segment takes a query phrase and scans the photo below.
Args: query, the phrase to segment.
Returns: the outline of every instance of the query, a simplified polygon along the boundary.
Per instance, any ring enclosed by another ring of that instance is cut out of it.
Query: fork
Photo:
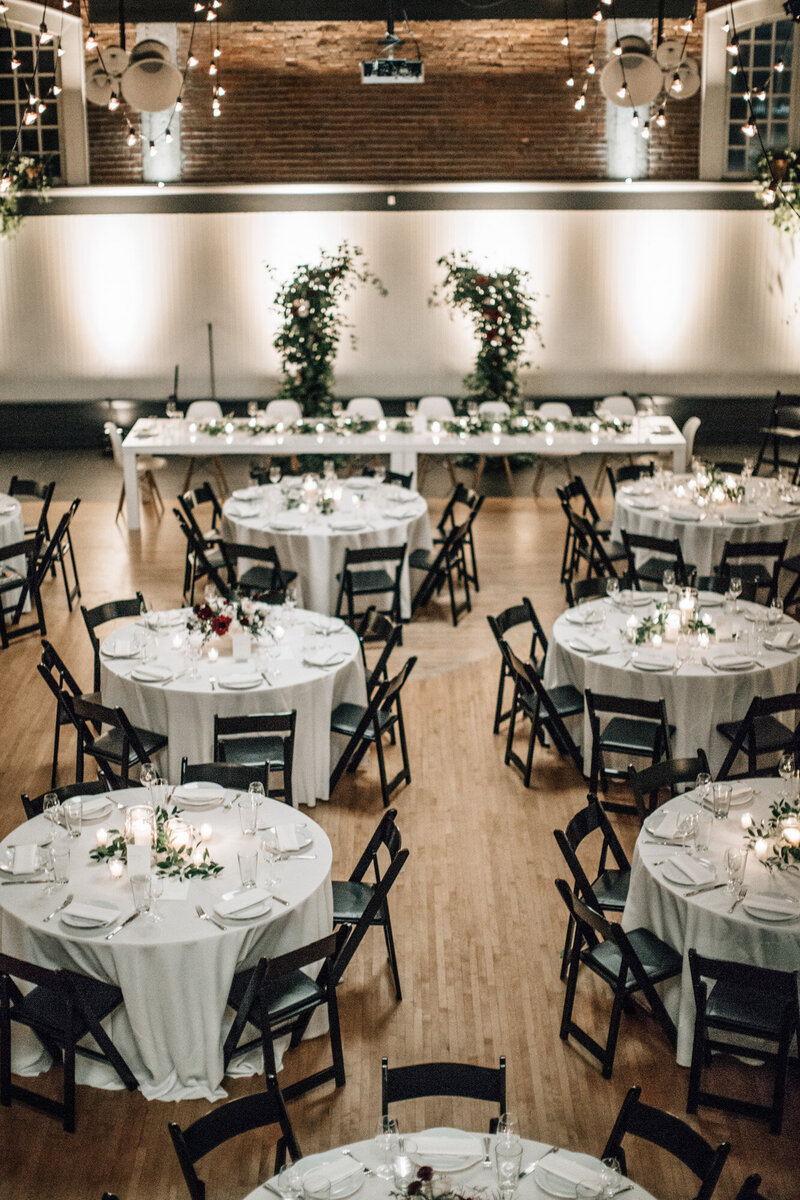
[[[205,911],[203,907],[198,903],[196,906],[196,912],[200,918],[213,924],[222,931],[226,931],[226,927]]]
[[[718,673],[719,669],[713,662],[706,657],[702,657],[702,663],[709,669],[713,672]]]
[[[483,1135],[484,1152],[483,1165],[484,1169],[491,1169],[490,1145],[491,1141],[490,1135]]]
[[[209,676],[209,682],[212,692],[216,690],[216,676]]]
[[[367,1175],[372,1176],[376,1176],[377,1172],[370,1168],[355,1156],[348,1147],[341,1148],[341,1153],[351,1159],[358,1164]]]
[[[223,802],[223,809],[227,810],[231,808],[234,802],[239,799],[243,794],[239,792],[235,792],[230,798],[226,798]]]
[[[47,923],[63,909],[69,905],[74,900],[74,896],[71,892],[55,909],[43,918],[43,923]]]
[[[733,912],[736,907],[747,895],[747,887],[741,887],[736,897],[728,910],[729,914]]]

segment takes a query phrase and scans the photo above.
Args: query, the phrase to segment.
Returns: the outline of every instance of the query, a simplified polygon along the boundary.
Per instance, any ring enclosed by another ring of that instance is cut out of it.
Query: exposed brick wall
[[[479,21],[414,23],[414,32],[422,49],[426,79],[424,85],[366,86],[360,83],[358,61],[375,56],[380,25],[353,23],[198,26],[194,49],[202,64],[188,76],[182,118],[183,181],[188,183],[375,182],[598,180],[606,175],[605,103],[594,75],[583,112],[574,111],[593,39],[598,37],[597,64],[604,63],[604,33],[592,21],[570,23],[576,89],[566,89],[567,53],[560,45],[564,22],[483,20]],[[651,176],[660,179],[691,179],[697,176],[699,100],[670,104],[668,128],[653,132],[650,144]],[[132,183],[141,180],[141,153],[126,146],[124,107],[115,115],[90,106],[89,123],[91,178],[94,183]],[[212,119],[209,32],[218,28],[223,51],[218,81],[226,88],[221,117]],[[118,40],[115,28],[97,29],[102,46]],[[181,29],[182,56],[188,44],[189,26]],[[692,48],[700,57],[699,35],[693,35]]]

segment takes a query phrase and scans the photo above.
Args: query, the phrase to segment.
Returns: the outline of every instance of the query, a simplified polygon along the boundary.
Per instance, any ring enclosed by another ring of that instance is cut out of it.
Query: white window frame
[[[84,78],[84,59],[83,28],[80,16],[48,8],[47,21],[49,30],[59,36],[64,53],[60,60],[62,91],[57,101],[59,118],[59,148],[61,168],[60,177],[62,183],[73,186],[81,186],[89,183],[89,165]],[[8,8],[5,18],[9,26],[28,33],[37,34],[42,20],[43,5],[25,0],[6,0]]]

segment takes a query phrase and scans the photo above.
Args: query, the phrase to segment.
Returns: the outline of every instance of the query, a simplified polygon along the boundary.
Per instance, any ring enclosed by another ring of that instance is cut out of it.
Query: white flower
[[[241,601],[241,610],[242,614],[248,617],[252,616],[255,610],[254,602],[248,597],[244,597]]]

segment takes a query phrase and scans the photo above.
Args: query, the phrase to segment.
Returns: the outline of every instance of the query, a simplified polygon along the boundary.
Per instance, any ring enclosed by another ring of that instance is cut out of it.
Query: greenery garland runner
[[[278,397],[297,400],[306,416],[330,414],[333,397],[333,365],[343,331],[350,326],[341,310],[342,303],[353,295],[358,285],[371,283],[383,297],[388,291],[363,261],[363,250],[344,241],[333,253],[323,252],[318,264],[298,266],[291,278],[277,292],[275,306],[282,316],[282,324],[273,342],[282,362],[283,380]],[[351,346],[356,346],[355,334],[350,333]]]
[[[642,618],[634,629],[633,640],[636,645],[641,645],[652,642],[655,635],[663,639],[666,632],[669,612],[675,610],[670,608],[669,603],[663,602],[658,604],[653,614]],[[695,613],[690,616],[686,625],[681,627],[681,632],[685,631],[689,633],[706,633],[710,639],[717,632],[710,619],[706,614]]]
[[[0,174],[0,238],[13,236],[19,228],[23,220],[19,205],[21,195],[34,195],[40,203],[46,203],[48,199],[45,192],[49,182],[43,164],[29,157],[12,157],[2,162],[2,170]]]
[[[428,427],[439,423],[439,432],[460,437],[499,432],[514,436],[524,436],[539,432],[601,433],[627,433],[631,427],[631,421],[619,418],[606,419],[597,416],[575,417],[570,419],[544,418],[534,413],[531,417],[513,413],[509,417],[474,414],[440,422],[428,421]],[[303,418],[294,422],[262,422],[257,418],[235,418],[231,413],[220,419],[212,419],[197,426],[199,432],[214,436],[242,433],[254,436],[277,433],[289,436],[295,434],[334,434],[344,439],[353,435],[361,435],[378,430],[380,422],[358,417],[333,417]],[[413,433],[413,422],[406,418],[388,418],[384,423],[386,432]]]
[[[519,394],[518,370],[531,364],[522,357],[527,335],[532,331],[539,343],[543,347],[536,305],[540,295],[531,290],[529,273],[516,268],[490,273],[479,270],[467,255],[451,252],[437,259],[437,265],[445,269],[445,281],[435,286],[428,302],[430,306],[444,305],[464,311],[470,316],[479,344],[474,368],[464,381],[471,394],[480,400],[498,400],[513,401]]]
[[[208,847],[204,845],[199,831],[193,826],[184,822],[181,812],[176,806],[169,809],[160,806],[155,809],[156,821],[156,837],[154,851],[156,858],[156,871],[161,875],[186,878],[212,878],[222,873],[223,866],[211,859]],[[116,859],[126,863],[128,845],[123,834],[113,829],[108,831],[108,839],[105,845],[98,845],[90,851],[89,855],[92,860],[99,862]]]
[[[751,823],[745,832],[745,840],[749,849],[753,850],[755,856],[770,871],[800,870],[800,803],[795,799],[777,799],[770,807],[769,815],[764,821]]]
[[[780,230],[792,235],[800,231],[800,162],[797,152],[787,149],[783,151],[768,150],[758,159],[755,181],[757,199],[769,210],[772,223]]]

